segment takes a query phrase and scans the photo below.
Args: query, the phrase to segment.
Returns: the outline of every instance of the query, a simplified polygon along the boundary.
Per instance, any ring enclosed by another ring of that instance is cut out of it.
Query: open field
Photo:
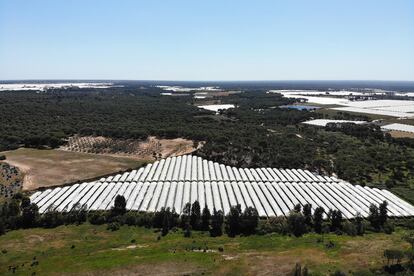
[[[3,152],[0,154],[5,154],[7,158],[7,163],[17,167],[24,173],[24,177],[23,190],[32,190],[41,187],[56,185],[74,182],[80,180],[92,178],[120,171],[140,167],[146,160],[127,157],[120,157],[99,155],[93,154],[72,152],[57,150],[42,150],[22,148],[17,150]]]
[[[144,140],[130,139],[120,139],[104,137],[100,136],[96,137],[92,136],[78,136],[76,135],[69,138],[68,143],[60,148],[62,150],[78,152],[101,154],[132,157],[142,159],[153,159],[161,157],[177,156],[190,153],[196,150],[193,141],[181,138],[171,139],[159,139],[153,136],[151,136]],[[202,143],[198,143],[198,147],[202,146]]]
[[[17,266],[16,275],[27,275],[35,272],[39,275],[65,274],[88,275],[140,275],[151,274],[164,275],[201,274],[214,275],[219,273],[223,275],[285,275],[292,271],[297,262],[308,267],[312,275],[326,275],[339,269],[344,272],[365,272],[365,275],[370,275],[370,270],[380,269],[383,263],[382,253],[384,249],[396,248],[406,249],[410,246],[401,240],[404,231],[398,230],[390,235],[374,233],[359,237],[308,234],[300,238],[272,235],[229,238],[225,236],[213,238],[202,232],[193,232],[193,238],[183,238],[181,231],[169,234],[157,241],[158,233],[144,228],[123,226],[119,231],[113,232],[106,230],[106,226],[96,226],[85,224],[80,226],[62,226],[55,229],[40,229],[20,230],[9,232],[0,238],[0,274],[9,276],[8,266]],[[327,246],[331,241],[334,246]],[[218,250],[222,247],[223,251]]]
[[[414,133],[411,132],[399,131],[394,130],[389,132],[392,137],[397,138],[414,138]]]

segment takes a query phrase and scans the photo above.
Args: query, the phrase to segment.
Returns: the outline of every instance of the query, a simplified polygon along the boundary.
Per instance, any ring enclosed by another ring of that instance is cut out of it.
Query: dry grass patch
[[[133,158],[98,155],[93,154],[72,152],[57,150],[42,150],[22,148],[18,150],[3,152],[7,157],[6,161],[10,164],[19,168],[25,175],[23,183],[23,190],[33,190],[37,188],[64,184],[100,176],[139,167],[143,164],[145,160]]]

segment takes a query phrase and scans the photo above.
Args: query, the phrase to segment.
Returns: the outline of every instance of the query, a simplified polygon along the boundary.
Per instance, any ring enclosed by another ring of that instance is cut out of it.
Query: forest
[[[339,113],[332,115],[323,115],[319,113],[278,108],[281,105],[292,104],[295,100],[284,98],[278,94],[268,94],[263,90],[250,89],[246,92],[216,99],[224,103],[233,103],[238,107],[224,111],[217,115],[212,112],[200,109],[193,105],[192,96],[169,97],[160,95],[160,89],[148,86],[144,89],[130,88],[116,88],[101,90],[50,90],[45,93],[28,92],[21,91],[0,93],[0,151],[14,149],[19,147],[54,148],[65,143],[69,137],[75,134],[125,138],[144,139],[150,135],[166,138],[184,137],[196,141],[206,141],[205,145],[197,151],[196,155],[233,166],[250,167],[301,168],[328,174],[335,173],[341,178],[354,184],[369,185],[392,188],[398,193],[409,200],[414,201],[410,187],[414,187],[414,147],[413,139],[395,139],[383,133],[373,126],[360,126],[348,125],[344,127],[329,125],[325,128],[318,128],[301,124],[305,120],[330,116],[335,119],[361,119],[361,117],[345,113]]]

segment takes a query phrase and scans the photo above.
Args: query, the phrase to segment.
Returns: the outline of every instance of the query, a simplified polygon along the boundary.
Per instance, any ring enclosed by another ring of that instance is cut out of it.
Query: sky
[[[199,0],[111,0],[0,0],[0,80],[47,79],[184,80],[414,80],[414,0],[294,0],[288,1],[268,0]]]

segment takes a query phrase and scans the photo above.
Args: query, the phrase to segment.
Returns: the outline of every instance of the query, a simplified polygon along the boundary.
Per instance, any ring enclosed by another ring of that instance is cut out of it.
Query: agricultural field
[[[22,148],[17,150],[2,152],[7,158],[7,163],[17,167],[24,173],[23,190],[33,190],[37,188],[58,185],[88,179],[139,167],[148,161],[146,160],[128,157],[123,157],[107,156],[84,153],[71,152],[59,150],[43,150]]]
[[[226,236],[212,238],[202,232],[193,232],[192,238],[184,238],[181,230],[158,239],[160,233],[145,228],[125,226],[114,232],[106,230],[106,226],[98,226],[85,224],[78,226],[61,226],[52,230],[38,228],[12,231],[0,237],[0,275],[11,275],[14,266],[16,275],[28,275],[34,272],[38,275],[143,275],[147,274],[170,275],[197,274],[218,275],[285,275],[292,272],[297,262],[307,267],[312,275],[325,275],[338,271],[363,275],[371,275],[382,267],[385,261],[381,253],[386,249],[409,249],[409,244],[401,240],[405,231],[398,229],[392,234],[369,233],[361,237],[340,236],[333,234],[320,235],[308,234],[299,238],[274,234],[255,236],[230,238]]]
[[[414,133],[402,131],[398,131],[394,130],[389,132],[392,137],[397,138],[413,138],[414,140]]]
[[[89,153],[131,157],[143,159],[155,159],[181,155],[190,153],[202,146],[202,143],[197,143],[196,147],[193,141],[181,138],[171,139],[159,139],[153,136],[149,136],[146,140],[128,139],[119,139],[100,136],[96,137],[92,136],[80,136],[76,135],[69,138],[67,143],[59,148],[62,150]]]

